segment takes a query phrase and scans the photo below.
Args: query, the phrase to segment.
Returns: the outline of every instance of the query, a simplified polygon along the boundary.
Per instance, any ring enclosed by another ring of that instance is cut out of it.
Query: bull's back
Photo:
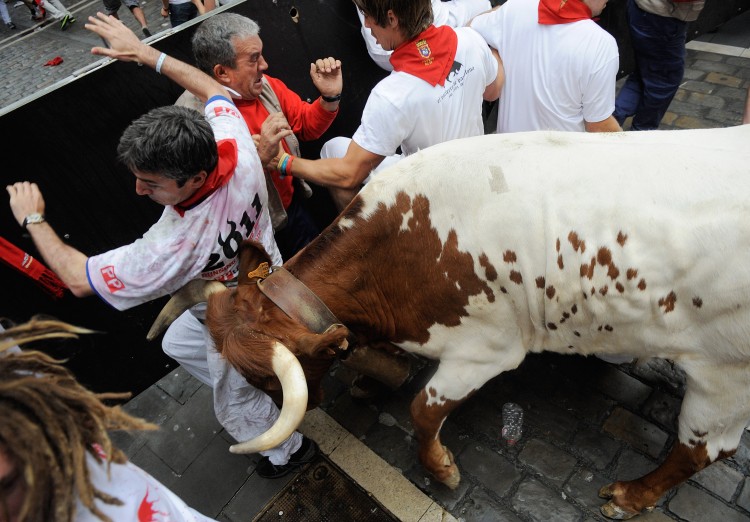
[[[626,330],[631,341],[645,334],[649,343],[685,343],[676,333],[699,324],[720,324],[714,318],[734,316],[750,302],[750,126],[726,129],[600,134],[537,132],[487,136],[453,141],[423,150],[376,177],[362,193],[365,214],[380,205],[391,206],[402,197],[429,203],[429,221],[444,246],[455,241],[457,250],[472,255],[475,273],[492,288],[492,295],[477,286],[476,295],[504,315],[509,305],[516,311],[519,326],[531,348],[568,348],[574,340],[580,351],[600,351]],[[425,259],[403,259],[404,265],[422,266]],[[409,229],[407,212],[401,230]],[[467,285],[456,284],[459,293]]]

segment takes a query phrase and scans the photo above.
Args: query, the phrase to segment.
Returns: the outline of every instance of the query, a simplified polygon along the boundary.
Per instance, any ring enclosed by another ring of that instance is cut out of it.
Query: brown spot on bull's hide
[[[646,289],[646,283],[644,279],[641,279],[637,285],[638,289],[642,291]]]
[[[590,290],[590,295],[594,296],[593,295],[595,294],[596,290],[594,286],[592,286]]]
[[[556,250],[559,254],[560,251],[561,243],[559,238],[557,238],[556,241]]]
[[[511,281],[515,283],[520,285],[523,281],[521,273],[514,270],[513,269],[510,273],[509,277]]]
[[[703,431],[691,430],[693,434],[694,435],[699,438],[702,439],[708,435],[708,433],[707,431]]]
[[[609,268],[607,274],[612,280],[616,280],[620,273],[619,269],[618,269],[614,263],[610,263]]]
[[[555,290],[554,286],[551,285],[546,288],[546,297],[547,295],[548,299],[552,299],[554,296],[556,291]]]
[[[503,285],[500,289],[502,293],[507,294],[508,292],[507,290]]]
[[[627,269],[626,274],[628,280],[631,280],[637,277],[638,273],[637,269],[636,269],[631,268]]]
[[[668,313],[673,311],[675,307],[676,300],[676,294],[672,291],[665,297],[659,299],[658,303],[660,307],[663,306],[665,310],[664,309],[664,313]]]
[[[585,251],[585,241],[580,240],[576,232],[572,231],[568,235],[568,240],[571,244],[575,252],[579,250],[582,255]]]
[[[701,298],[696,296],[692,300],[693,305],[697,308],[701,308],[703,303]]]
[[[485,277],[490,281],[494,281],[497,279],[498,275],[497,271],[490,261],[486,254],[482,254],[479,259],[480,266],[485,267]]]
[[[600,325],[597,329],[597,331],[600,331],[601,332],[603,328],[604,327]]]
[[[563,318],[566,319],[570,317],[570,314],[566,313],[568,312],[563,312]]]
[[[734,455],[735,455],[737,448],[733,448],[735,449],[728,450],[724,450],[720,451],[718,455],[716,461],[730,458]]]
[[[573,332],[575,336],[579,337],[581,336],[579,332],[577,331],[575,331]]]
[[[608,291],[608,287],[609,286],[605,285],[604,286],[600,288],[599,292],[602,296],[606,296],[606,295]]]
[[[572,315],[577,313],[577,305],[575,304],[573,304],[571,308]]]
[[[548,329],[552,330],[556,330],[557,328],[556,324],[552,322],[548,322],[547,325]]]
[[[574,346],[572,345],[568,345],[568,349],[574,349]]]
[[[612,260],[612,255],[609,249],[605,247],[601,247],[597,253],[597,260],[600,265],[605,266],[610,264]]]
[[[558,255],[557,263],[559,268],[560,269],[562,270],[564,268],[563,259],[562,255]]]
[[[592,257],[588,268],[587,277],[590,281],[593,278],[595,266],[596,266],[596,258]]]
[[[586,277],[586,276],[588,272],[588,265],[585,263],[584,263],[580,265],[579,273],[580,277]]]
[[[296,256],[283,265],[312,290],[353,333],[365,339],[372,338],[387,339],[397,344],[408,341],[423,344],[430,340],[430,329],[435,325],[458,326],[468,314],[470,299],[483,296],[490,302],[497,299],[484,274],[491,276],[490,263],[481,261],[481,253],[475,256],[459,249],[459,239],[455,229],[436,230],[432,223],[430,199],[420,194],[410,195],[403,192],[397,194],[392,205],[381,202],[363,214],[363,198],[356,197],[343,215]],[[515,260],[515,253],[509,250],[502,257]]]
[[[545,278],[542,276],[540,276],[536,278],[535,281],[537,288],[542,289],[545,287]]]
[[[620,230],[617,237],[617,241],[620,246],[624,246],[627,240],[628,236],[621,231]]]
[[[588,299],[588,295],[584,292],[582,292],[582,293],[584,300],[587,300]]]
[[[435,398],[437,395],[436,389],[432,387],[430,387],[426,389],[428,394],[431,398]]]
[[[517,259],[516,257],[516,253],[510,250],[508,250],[503,254],[503,258],[504,262],[509,263],[515,263]]]
[[[625,289],[623,285],[619,282],[617,282],[615,286],[617,290],[619,293],[623,293]]]
[[[609,325],[605,325],[604,328],[606,330],[610,332],[613,331],[613,327]]]

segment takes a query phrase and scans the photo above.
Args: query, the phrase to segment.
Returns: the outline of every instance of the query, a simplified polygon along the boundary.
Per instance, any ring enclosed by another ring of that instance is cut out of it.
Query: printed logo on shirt
[[[114,293],[125,288],[125,285],[116,277],[113,264],[108,266],[104,267],[100,270],[104,281],[108,288],[111,293]]]
[[[217,117],[222,114],[228,114],[237,118],[241,117],[237,111],[236,111],[234,107],[224,106],[225,105],[214,106],[214,113]]]
[[[454,61],[446,78],[446,83],[444,92],[439,97],[437,101],[439,105],[445,98],[451,99],[456,91],[464,86],[464,84],[467,80],[468,75],[474,71],[475,67],[466,67],[460,62]]]
[[[253,214],[252,218],[245,210],[238,222],[231,220],[226,220],[229,230],[224,236],[221,232],[217,237],[218,251],[210,253],[208,263],[202,270],[201,278],[206,279],[211,279],[223,281],[235,278],[236,258],[239,252],[240,246],[245,239],[250,238],[258,239],[260,232],[255,230],[263,208],[259,195],[256,193],[251,206]]]
[[[149,501],[148,499],[149,493],[149,489],[147,488],[146,494],[142,500],[138,510],[138,522],[158,522],[159,519],[157,515],[169,516],[169,513],[156,510],[155,504],[159,501],[158,496],[155,500]]]

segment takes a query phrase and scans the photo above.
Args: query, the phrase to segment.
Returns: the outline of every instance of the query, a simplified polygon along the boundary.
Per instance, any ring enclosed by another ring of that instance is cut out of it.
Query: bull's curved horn
[[[255,453],[276,447],[293,433],[302,421],[307,408],[308,390],[303,370],[297,358],[282,344],[278,342],[274,344],[272,363],[273,369],[280,381],[283,393],[283,402],[280,416],[271,428],[263,434],[251,440],[230,446],[231,453]]]
[[[151,341],[155,338],[163,331],[180,315],[185,311],[196,304],[207,301],[210,294],[226,290],[226,287],[218,281],[197,279],[189,282],[174,294],[161,311],[155,320],[147,335],[147,340]]]

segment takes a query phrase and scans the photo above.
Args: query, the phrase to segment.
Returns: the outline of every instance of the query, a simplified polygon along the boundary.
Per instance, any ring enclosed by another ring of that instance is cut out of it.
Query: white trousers
[[[239,441],[249,440],[269,430],[279,416],[279,409],[268,395],[249,384],[244,377],[217,352],[208,330],[190,311],[186,311],[169,327],[164,337],[162,345],[164,352],[178,362],[197,379],[213,388],[214,408],[217,419],[230,435]],[[287,463],[291,454],[301,447],[302,435],[296,431],[276,448],[259,453],[265,456],[275,465],[282,465]]]
[[[70,16],[71,14],[65,6],[58,0],[43,0],[42,6],[50,15],[56,19],[62,19],[66,14]]]

